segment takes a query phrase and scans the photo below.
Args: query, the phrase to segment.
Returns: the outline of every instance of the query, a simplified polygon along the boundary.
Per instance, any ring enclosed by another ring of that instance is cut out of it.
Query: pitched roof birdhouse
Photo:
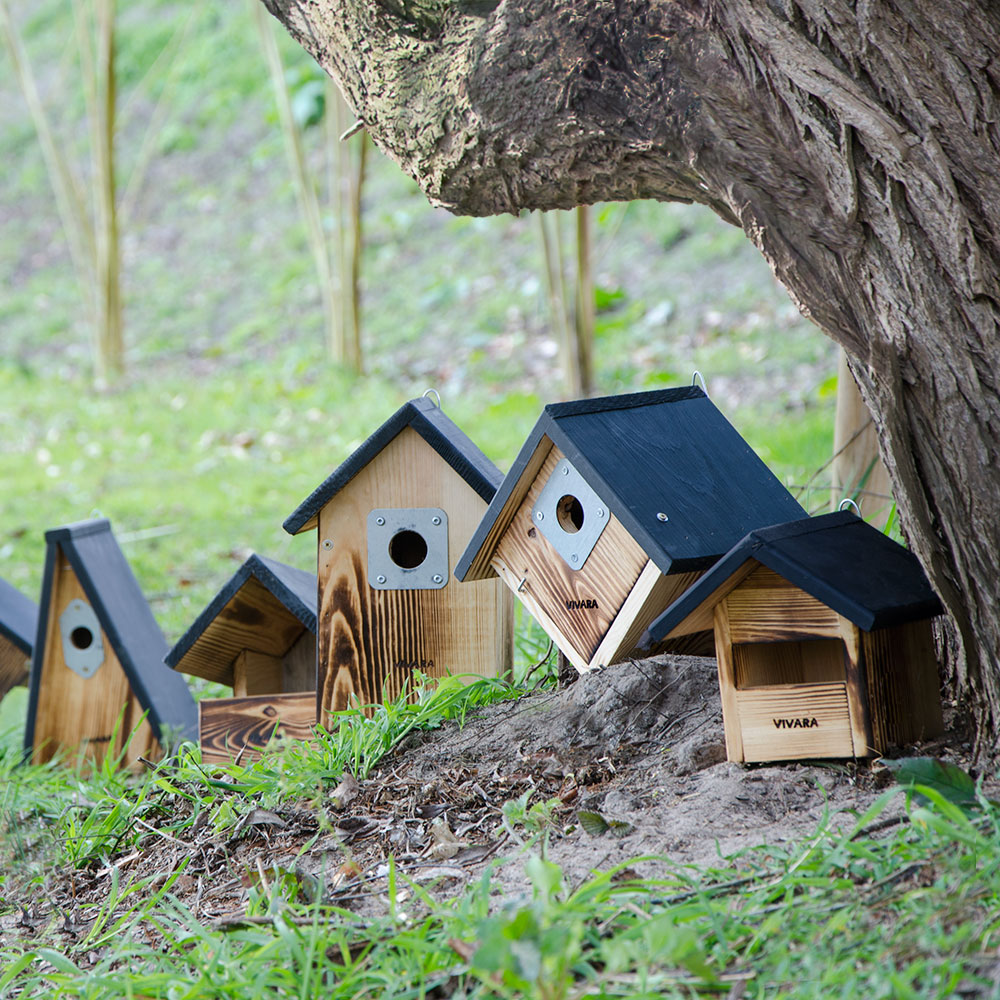
[[[939,683],[930,619],[943,610],[914,555],[848,511],[809,518],[752,531],[651,625],[642,645],[655,649],[664,639],[714,629],[728,757],[735,761],[867,756],[889,747],[939,735],[942,729]]]
[[[173,737],[196,738],[196,705],[183,679],[162,663],[168,645],[105,518],[77,523],[46,532],[47,552],[31,674],[25,747],[36,762],[45,762],[62,748],[99,762],[125,750],[124,763],[132,763],[140,756],[152,756]]]
[[[464,586],[451,577],[456,559],[477,526],[503,476],[470,439],[428,398],[407,402],[319,486],[283,524],[290,533],[318,529],[318,682],[321,712],[345,709],[355,699],[366,705],[399,695],[416,669],[431,677],[466,673],[493,676],[510,668],[512,641],[512,605],[506,590],[494,580]]]
[[[316,575],[255,554],[242,565],[164,658],[167,665],[182,672],[233,687],[234,697],[199,700],[199,731],[203,761],[223,761],[247,746],[255,753],[275,735],[296,738],[310,738],[316,719]]]
[[[499,575],[579,671],[588,670],[627,658],[648,623],[753,526],[805,515],[803,510],[699,388],[673,389],[547,405],[455,569],[460,580],[473,581]]]
[[[0,578],[0,700],[13,687],[25,684],[28,678],[33,645],[37,630],[38,608],[34,602],[4,580]]]

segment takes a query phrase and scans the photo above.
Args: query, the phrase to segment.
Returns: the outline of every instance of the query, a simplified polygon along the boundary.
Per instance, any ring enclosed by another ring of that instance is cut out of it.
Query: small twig
[[[155,828],[138,816],[133,816],[134,821],[151,832],[162,838],[186,848],[190,848],[191,845],[173,836]]]

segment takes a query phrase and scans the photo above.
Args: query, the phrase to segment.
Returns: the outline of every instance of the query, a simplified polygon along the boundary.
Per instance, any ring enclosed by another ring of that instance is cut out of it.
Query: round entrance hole
[[[562,529],[568,533],[576,533],[582,528],[584,521],[584,511],[579,499],[572,495],[567,494],[561,497],[556,506],[556,514],[558,523]]]
[[[428,550],[426,540],[418,532],[406,529],[399,532],[393,536],[389,543],[388,553],[393,562],[402,569],[413,569],[421,565],[427,556]]]
[[[81,650],[87,650],[93,643],[94,637],[92,631],[88,628],[84,626],[77,626],[70,632],[70,641],[75,648]]]

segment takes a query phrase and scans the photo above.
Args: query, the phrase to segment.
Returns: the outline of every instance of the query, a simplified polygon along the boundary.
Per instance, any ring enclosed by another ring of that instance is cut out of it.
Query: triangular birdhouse
[[[495,580],[462,586],[452,576],[457,558],[477,526],[503,475],[465,434],[428,398],[408,401],[321,484],[283,524],[290,533],[318,529],[318,675],[321,712],[347,708],[355,699],[365,706],[395,696],[410,685],[415,670],[434,678],[454,674],[496,675],[510,668],[512,644],[512,604],[504,588]]]
[[[34,640],[37,630],[38,608],[34,602],[4,580],[0,578],[0,700],[13,687],[27,683]]]
[[[938,673],[930,620],[943,610],[914,555],[848,511],[780,524],[751,532],[689,590],[651,624],[641,646],[654,650],[665,640],[710,629],[714,631],[728,755],[734,762],[831,757],[863,757],[900,745],[940,735],[942,726]]]
[[[753,526],[805,515],[804,511],[699,388],[688,387],[547,405],[455,569],[459,580],[480,581],[499,575],[578,670],[584,671],[627,658],[649,622]],[[687,644],[686,652],[711,651],[711,633]]]
[[[256,554],[249,557],[168,653],[164,662],[178,671],[232,687],[235,697],[199,700],[199,733],[203,762],[225,761],[245,748],[253,755],[273,737],[309,738],[316,721],[316,575]]]
[[[46,533],[47,553],[31,675],[25,747],[36,762],[44,762],[63,749],[98,762],[125,749],[124,763],[131,764],[140,756],[150,757],[175,738],[197,738],[196,705],[183,679],[162,662],[168,645],[105,518],[65,526]]]

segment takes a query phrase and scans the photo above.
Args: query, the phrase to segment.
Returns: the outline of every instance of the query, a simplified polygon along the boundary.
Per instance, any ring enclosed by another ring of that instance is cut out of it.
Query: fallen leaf
[[[452,831],[445,820],[439,818],[433,822],[431,827],[432,843],[427,852],[432,857],[439,860],[445,860],[455,857],[461,848],[465,846],[465,842],[458,839]]]
[[[332,807],[337,810],[342,810],[359,795],[360,786],[349,769],[345,768],[340,782],[331,794],[330,798]]]
[[[608,823],[601,814],[595,811],[590,811],[582,810],[578,812],[578,819],[583,829],[592,836],[601,836],[610,828]]]

